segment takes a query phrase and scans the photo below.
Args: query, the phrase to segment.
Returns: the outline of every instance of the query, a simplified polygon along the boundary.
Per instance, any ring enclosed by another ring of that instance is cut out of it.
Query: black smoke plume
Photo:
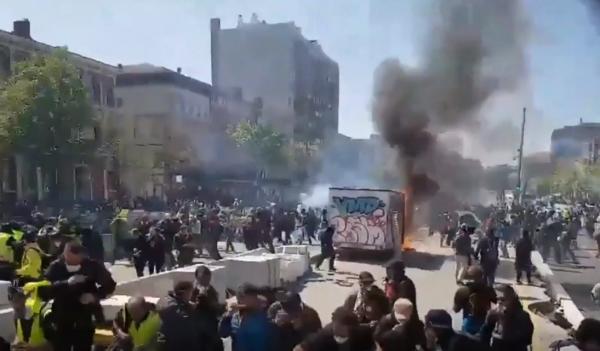
[[[429,34],[422,51],[423,55],[422,63],[419,68],[410,69],[394,58],[386,60],[375,70],[373,105],[373,120],[384,139],[397,150],[400,161],[401,177],[407,181],[415,200],[431,197],[439,190],[452,193],[466,192],[480,189],[483,168],[479,160],[465,159],[457,152],[449,150],[438,138],[446,132],[462,130],[477,134],[481,125],[480,112],[482,105],[496,93],[516,90],[526,73],[524,53],[526,27],[519,0],[436,0],[429,19]]]

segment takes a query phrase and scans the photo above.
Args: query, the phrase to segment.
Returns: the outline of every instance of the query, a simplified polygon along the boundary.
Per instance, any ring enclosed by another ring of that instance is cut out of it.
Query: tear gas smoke
[[[314,208],[316,207],[321,208],[325,207],[328,203],[329,190],[330,184],[318,184],[310,189],[309,193],[304,193],[300,194],[300,200],[304,207],[310,207]]]
[[[396,149],[401,160],[399,167],[402,171],[415,200],[431,197],[439,190],[456,194],[479,190],[483,171],[480,160],[466,159],[457,151],[452,151],[439,141],[446,133],[459,130],[470,135],[476,134],[481,128],[480,112],[482,105],[496,93],[511,91],[518,87],[526,72],[524,55],[525,33],[525,24],[519,0],[490,1],[486,0],[437,0],[435,11],[431,13],[429,35],[424,47],[422,65],[416,69],[409,69],[395,59],[387,59],[375,70],[372,113],[373,121],[388,144]]]

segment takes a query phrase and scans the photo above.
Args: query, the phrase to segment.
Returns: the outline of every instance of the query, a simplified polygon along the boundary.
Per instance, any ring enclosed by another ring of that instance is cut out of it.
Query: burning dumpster
[[[354,249],[374,251],[392,251],[401,249],[404,238],[405,215],[404,210],[404,194],[396,191],[380,189],[329,188],[329,196],[328,215],[329,223],[335,227],[335,233],[333,239],[335,246],[340,249]]]

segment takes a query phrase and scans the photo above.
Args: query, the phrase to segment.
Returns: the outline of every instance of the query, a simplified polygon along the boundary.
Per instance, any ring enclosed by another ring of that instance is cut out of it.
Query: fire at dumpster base
[[[328,214],[330,223],[335,227],[334,245],[339,248],[358,249],[380,251],[392,251],[401,247],[404,233],[404,197],[402,193],[389,190],[373,189],[329,188],[329,199]]]

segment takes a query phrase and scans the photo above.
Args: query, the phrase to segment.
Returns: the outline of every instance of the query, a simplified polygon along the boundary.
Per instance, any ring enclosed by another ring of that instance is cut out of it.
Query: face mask
[[[66,268],[69,273],[73,273],[79,271],[81,267],[80,265],[70,265],[66,264]]]
[[[337,344],[343,344],[347,342],[349,338],[347,337],[343,337],[334,335],[334,339]]]
[[[406,316],[402,314],[400,314],[394,313],[394,317],[398,323],[399,324],[404,324],[407,320]]]

